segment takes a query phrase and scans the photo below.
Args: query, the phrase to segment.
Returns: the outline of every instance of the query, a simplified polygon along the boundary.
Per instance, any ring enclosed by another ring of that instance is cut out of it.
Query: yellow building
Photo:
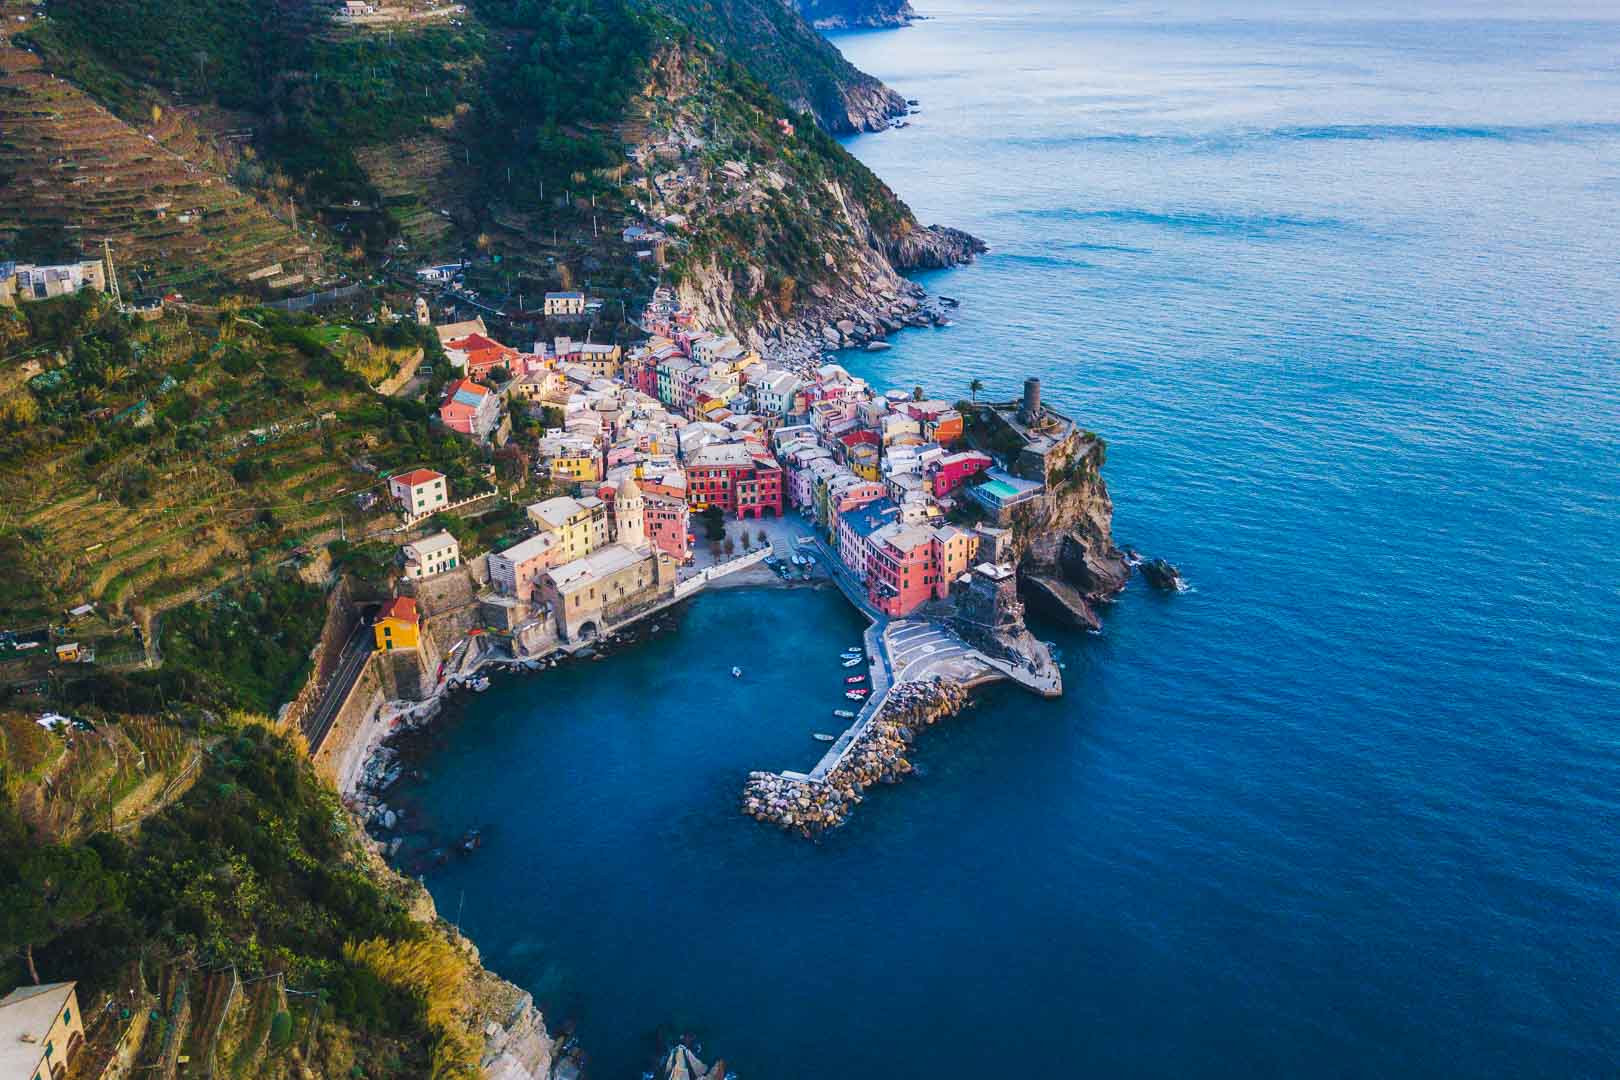
[[[374,623],[376,648],[384,651],[419,647],[421,620],[415,600],[409,597],[395,597],[384,605]]]
[[[551,460],[551,479],[561,482],[591,482],[599,480],[596,456],[586,455],[560,456]]]
[[[607,520],[606,507],[600,499],[590,496],[580,499],[561,496],[527,507],[527,516],[541,531],[555,536],[558,542],[555,565],[583,558],[607,543]]]
[[[20,988],[0,999],[0,1077],[24,1080],[62,1080],[73,1065],[84,1044],[84,1034],[73,981]]]

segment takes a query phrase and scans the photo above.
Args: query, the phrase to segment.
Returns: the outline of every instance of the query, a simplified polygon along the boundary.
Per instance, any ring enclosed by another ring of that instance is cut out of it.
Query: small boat
[[[831,734],[816,732],[818,733],[813,733],[813,738],[822,742],[833,742],[837,737]]]
[[[850,649],[840,653],[840,659],[846,660],[853,659],[861,659],[864,655],[863,651],[859,649]]]
[[[490,688],[491,683],[488,677],[480,676],[470,681],[468,685],[474,692],[481,693],[486,691]]]
[[[958,299],[951,297],[942,295],[937,298],[941,304],[951,307],[958,307],[960,302]]]
[[[833,711],[833,715],[838,718],[848,720],[855,719],[857,714],[851,710],[843,709],[837,709]]]
[[[868,695],[869,691],[865,689],[856,689],[846,691],[845,695],[848,699],[856,701],[862,701]]]
[[[734,678],[741,678],[743,673],[741,668],[735,666],[731,669],[731,673]]]
[[[859,675],[854,675],[846,678],[846,684],[857,684],[865,681],[867,676],[863,674]]]

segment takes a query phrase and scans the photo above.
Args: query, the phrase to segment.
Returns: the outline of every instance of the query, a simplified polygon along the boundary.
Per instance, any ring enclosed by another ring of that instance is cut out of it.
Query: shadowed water
[[[461,916],[495,968],[533,990],[554,1019],[575,1018],[601,1077],[637,1076],[659,1025],[695,1029],[746,1078],[911,1076],[1609,1076],[1620,1044],[1620,811],[1620,466],[1620,24],[1601,6],[1485,18],[1481,6],[1253,10],[942,1],[913,29],[838,36],[850,58],[926,107],[908,129],[850,143],[924,218],[970,229],[994,248],[977,266],[924,278],[963,303],[954,328],[903,335],[892,351],[847,361],[879,383],[964,397],[971,377],[1010,397],[1026,373],[1043,377],[1047,398],[1108,437],[1118,537],[1181,565],[1195,591],[1165,598],[1134,584],[1094,638],[1047,629],[1066,658],[1067,697],[1052,703],[997,689],[918,748],[926,776],[871,795],[848,828],[811,847],[738,817],[734,798],[748,769],[808,766],[839,702],[836,658],[860,626],[834,594],[741,592],[700,597],[675,633],[597,664],[496,687],[451,729],[414,796],[445,831],[495,821],[486,850],[427,877],[443,911]]]

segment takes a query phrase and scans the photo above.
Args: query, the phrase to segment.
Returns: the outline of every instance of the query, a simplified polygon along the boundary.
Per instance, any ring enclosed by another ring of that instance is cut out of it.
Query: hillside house
[[[549,292],[544,295],[543,306],[543,314],[548,317],[582,317],[586,311],[586,298],[582,292]]]
[[[439,410],[439,418],[449,429],[487,443],[500,421],[499,396],[488,388],[468,379],[460,379],[447,387],[447,394]]]
[[[82,262],[45,266],[0,261],[0,304],[9,305],[70,295],[86,288],[105,293],[107,286],[105,271],[101,260],[87,260]]]
[[[64,1080],[85,1045],[84,1031],[76,997],[76,983],[71,981],[18,988],[0,999],[0,1078],[24,1080]]]
[[[416,469],[390,478],[389,483],[389,493],[402,508],[408,520],[413,520],[442,510],[449,504],[446,478],[442,474],[426,469]]]
[[[460,564],[459,544],[450,533],[442,531],[401,546],[406,578],[420,579],[434,576],[457,568]]]

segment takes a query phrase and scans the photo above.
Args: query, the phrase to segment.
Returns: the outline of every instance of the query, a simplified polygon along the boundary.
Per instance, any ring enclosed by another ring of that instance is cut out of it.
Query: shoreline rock
[[[845,823],[863,797],[862,793],[876,783],[895,783],[916,769],[905,755],[919,733],[939,720],[959,713],[970,701],[969,691],[960,684],[937,677],[924,682],[902,683],[891,690],[880,711],[838,765],[820,782],[761,771],[751,773],[741,795],[741,812],[763,823],[770,823],[810,840]]]

